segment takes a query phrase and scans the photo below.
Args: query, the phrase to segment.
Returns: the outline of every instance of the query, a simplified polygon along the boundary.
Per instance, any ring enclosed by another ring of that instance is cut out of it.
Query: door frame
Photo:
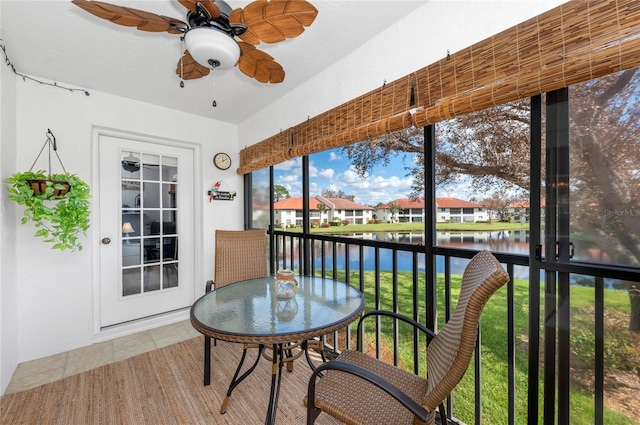
[[[101,136],[107,136],[134,140],[142,142],[178,147],[193,150],[193,172],[194,176],[193,193],[194,245],[193,266],[195,283],[193,287],[193,302],[202,294],[202,286],[196,282],[204,282],[203,258],[204,253],[203,222],[203,197],[199,195],[204,193],[202,177],[202,159],[201,146],[197,143],[100,126],[92,126],[91,138],[92,166],[92,211],[94,215],[92,219],[91,233],[92,239],[98,248],[94,250],[92,272],[93,304],[93,324],[94,342],[99,342],[187,319],[189,315],[189,309],[184,309],[105,328],[101,328],[100,248],[101,238],[99,224],[100,199],[95,194],[100,192],[99,141]]]

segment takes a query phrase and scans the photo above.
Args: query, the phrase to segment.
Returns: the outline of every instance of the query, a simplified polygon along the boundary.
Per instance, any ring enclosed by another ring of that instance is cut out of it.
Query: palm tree
[[[319,212],[320,217],[320,221],[322,224],[322,218],[323,212],[327,210],[327,206],[324,204],[320,202],[319,202],[316,207],[316,208]]]

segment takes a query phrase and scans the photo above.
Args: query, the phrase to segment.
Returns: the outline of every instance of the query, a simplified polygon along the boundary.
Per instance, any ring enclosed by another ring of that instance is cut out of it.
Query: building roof
[[[507,208],[530,208],[530,201],[528,200],[525,200],[510,204]],[[541,200],[541,207],[545,207],[545,200],[543,197]]]
[[[425,204],[423,199],[416,199],[404,198],[400,198],[385,204],[378,207],[378,209],[390,209],[394,203],[402,209],[423,209]]]
[[[459,199],[455,198],[450,198],[446,197],[444,198],[436,198],[436,207],[439,208],[484,208],[483,206],[477,203],[472,202]]]
[[[483,206],[476,203],[455,198],[436,198],[436,208],[483,208]],[[377,209],[390,209],[392,204],[396,204],[400,206],[401,209],[423,209],[425,204],[423,199],[419,199],[413,200],[409,198],[400,198],[380,206]]]
[[[318,196],[319,199],[313,198],[309,198],[309,206],[310,210],[316,210],[318,204],[322,203],[326,205],[328,209],[341,209],[364,210],[373,210],[373,208],[354,202],[348,199],[338,198],[325,198]],[[291,197],[286,199],[281,200],[274,203],[274,209],[279,210],[302,210],[302,197]]]

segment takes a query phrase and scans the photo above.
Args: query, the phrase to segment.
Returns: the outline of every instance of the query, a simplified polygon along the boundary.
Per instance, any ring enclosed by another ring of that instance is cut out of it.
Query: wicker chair
[[[215,230],[215,251],[214,280],[207,281],[205,291],[209,292],[213,289],[218,289],[229,284],[245,280],[267,276],[267,242],[265,230],[257,229],[253,230]],[[210,384],[210,362],[206,359],[210,359],[211,341],[210,337],[205,336],[204,351],[205,349],[204,382],[205,386]]]
[[[476,344],[478,324],[483,307],[492,294],[510,280],[509,276],[491,253],[484,251],[475,255],[465,269],[458,303],[453,315],[438,335],[409,318],[390,312],[376,310],[363,315],[358,324],[358,337],[364,318],[372,316],[387,316],[411,324],[424,333],[430,341],[427,348],[427,378],[416,375],[374,358],[359,351],[345,350],[333,361],[320,365],[311,377],[305,402],[307,406],[307,424],[313,424],[319,413],[324,412],[347,424],[434,424],[435,412],[439,405],[441,425],[447,423],[443,402],[462,378],[469,364]]]

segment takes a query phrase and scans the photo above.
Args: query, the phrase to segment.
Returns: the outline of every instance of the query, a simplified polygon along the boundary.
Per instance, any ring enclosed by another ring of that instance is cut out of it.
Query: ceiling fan
[[[285,73],[282,67],[268,54],[254,47],[261,42],[274,43],[298,36],[314,21],[318,11],[314,6],[305,0],[257,0],[250,3],[244,8],[232,9],[224,0],[177,0],[181,5],[187,8],[186,22],[177,19],[127,7],[97,1],[81,0],[72,0],[73,4],[98,17],[120,25],[136,27],[142,31],[180,34],[186,46],[184,53],[178,62],[176,72],[181,79],[187,80],[200,78],[209,74],[211,70],[230,68],[237,65],[242,73],[263,83],[281,83],[284,79]]]

